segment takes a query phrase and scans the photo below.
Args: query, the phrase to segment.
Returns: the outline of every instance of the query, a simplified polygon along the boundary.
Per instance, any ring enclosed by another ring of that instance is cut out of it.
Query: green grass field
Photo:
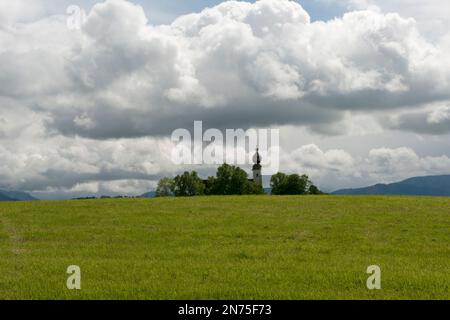
[[[336,196],[298,197],[245,196],[122,200],[103,200],[9,203],[0,203],[0,299],[450,299],[450,198],[406,197],[340,197]],[[376,264],[382,268],[382,289],[370,291],[366,288],[367,266]],[[82,290],[70,290],[66,287],[68,265],[81,266]]]

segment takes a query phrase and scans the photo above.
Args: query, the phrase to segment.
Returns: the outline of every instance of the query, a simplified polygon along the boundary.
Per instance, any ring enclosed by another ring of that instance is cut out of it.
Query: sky
[[[154,189],[159,178],[195,169],[204,177],[215,172],[212,166],[175,166],[170,159],[174,145],[169,136],[177,128],[191,129],[195,120],[202,120],[206,128],[271,128],[280,130],[280,171],[307,174],[325,191],[392,182],[414,176],[450,173],[450,19],[450,3],[436,0],[309,0],[302,1],[272,0],[223,2],[218,1],[142,1],[111,0],[103,1],[19,0],[14,2],[0,0],[0,189],[23,190],[43,199],[65,198],[90,195],[138,194]],[[86,11],[86,19],[78,26],[69,9],[75,5]]]

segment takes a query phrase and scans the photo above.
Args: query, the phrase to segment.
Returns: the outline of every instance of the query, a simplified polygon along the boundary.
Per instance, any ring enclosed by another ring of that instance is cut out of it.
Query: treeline
[[[264,189],[259,185],[249,180],[246,171],[236,166],[225,164],[219,167],[215,176],[211,176],[206,180],[202,180],[195,171],[186,172],[173,178],[166,177],[161,179],[158,184],[156,192],[156,197],[170,196],[185,197],[207,195],[257,195],[264,194]],[[301,176],[296,174],[291,175],[287,175],[283,173],[278,173],[271,178],[272,195],[288,195],[323,194],[309,179],[305,174]]]
[[[264,193],[263,188],[249,180],[246,172],[237,166],[231,166],[227,164],[222,164],[218,169],[215,177],[210,177],[205,181],[201,179],[195,171],[190,172],[186,172],[173,178],[164,178],[159,181],[156,193],[157,196],[170,196],[172,195],[184,197],[188,196],[211,195],[239,195],[262,194]]]
[[[271,186],[273,195],[307,195],[305,194],[317,195],[324,194],[319,188],[312,183],[307,175],[301,175],[295,174],[287,175],[283,173],[277,173],[271,177]]]

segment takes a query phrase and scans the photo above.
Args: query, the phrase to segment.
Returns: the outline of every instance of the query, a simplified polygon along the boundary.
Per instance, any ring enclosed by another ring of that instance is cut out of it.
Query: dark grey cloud
[[[404,113],[391,118],[384,122],[385,126],[390,129],[414,132],[419,134],[438,135],[444,135],[450,133],[450,106],[440,105],[435,105],[425,111],[423,111],[408,113]]]
[[[144,108],[140,110],[127,112],[126,110],[105,106],[86,111],[74,109],[70,110],[55,110],[46,124],[49,131],[55,131],[64,135],[71,136],[77,135],[92,139],[135,138],[143,136],[169,136],[175,129],[182,128],[191,129],[195,121],[201,120],[205,129],[210,128],[217,128],[223,130],[227,128],[237,128],[248,129],[256,126],[261,127],[279,126],[287,124],[294,124],[306,126],[320,131],[322,127],[332,124],[342,119],[342,113],[332,109],[324,109],[318,110],[315,106],[300,102],[296,105],[291,102],[281,101],[275,105],[263,100],[254,99],[247,106],[244,101],[237,101],[235,105],[211,109],[195,106],[172,106],[172,110],[148,110]],[[82,118],[87,119],[83,125]],[[190,109],[187,114],[185,108]]]

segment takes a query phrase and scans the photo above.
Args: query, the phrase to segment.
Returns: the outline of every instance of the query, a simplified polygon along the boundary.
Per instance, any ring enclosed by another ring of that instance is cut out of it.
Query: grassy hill
[[[342,196],[294,197],[251,196],[247,197],[209,197],[189,198],[97,200],[48,202],[0,203],[0,299],[93,299],[333,299],[427,299],[431,298],[450,299],[450,219],[450,198],[404,197],[362,197]],[[66,270],[69,265],[80,265],[82,274],[82,291],[69,291],[66,287]],[[370,291],[366,289],[367,265],[379,265],[382,270],[382,290]]]

